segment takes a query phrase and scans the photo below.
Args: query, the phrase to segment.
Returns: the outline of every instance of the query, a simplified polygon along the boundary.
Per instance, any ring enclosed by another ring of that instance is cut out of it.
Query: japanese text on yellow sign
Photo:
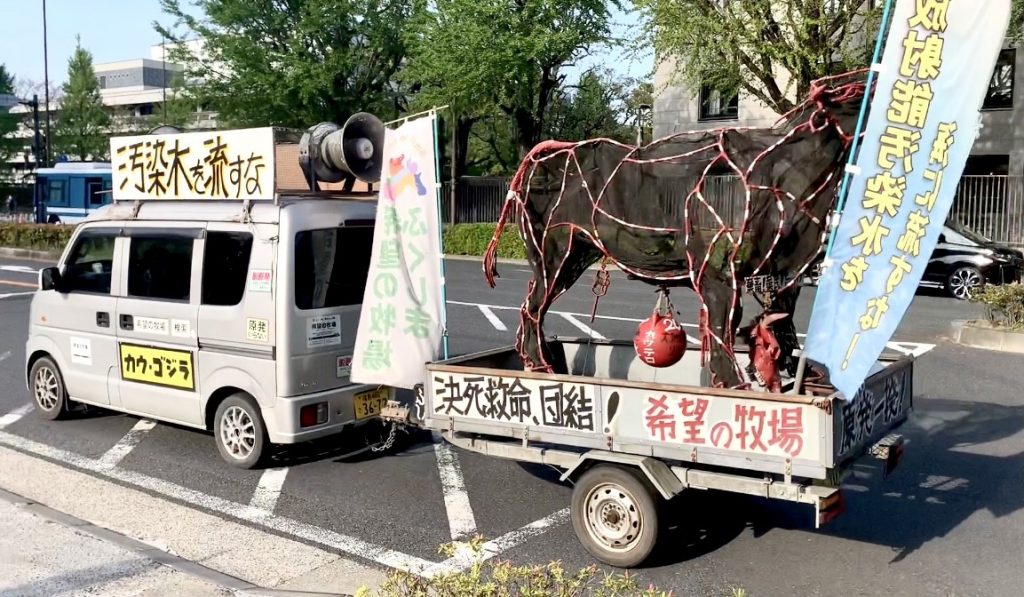
[[[121,375],[124,380],[195,391],[193,352],[174,350],[121,343],[119,347],[119,355]]]
[[[274,136],[271,128],[127,137],[116,137],[111,140],[112,178],[114,198],[119,200],[152,199],[271,199],[274,193]]]

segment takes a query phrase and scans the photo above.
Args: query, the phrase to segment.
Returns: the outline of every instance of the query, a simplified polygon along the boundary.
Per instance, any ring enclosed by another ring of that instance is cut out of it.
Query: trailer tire
[[[608,464],[602,464],[590,469],[580,477],[573,490],[570,514],[574,530],[579,540],[590,554],[603,563],[622,568],[636,567],[648,558],[656,546],[659,533],[659,496],[641,471],[635,468]]]

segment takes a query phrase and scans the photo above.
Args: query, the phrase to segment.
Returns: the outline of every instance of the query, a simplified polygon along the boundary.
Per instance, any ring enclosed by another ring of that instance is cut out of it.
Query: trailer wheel
[[[657,544],[659,528],[658,503],[659,497],[641,472],[634,468],[611,465],[599,465],[586,472],[575,485],[572,497],[571,516],[574,530],[578,538],[590,554],[602,562],[616,567],[629,568],[639,565],[647,559]]]

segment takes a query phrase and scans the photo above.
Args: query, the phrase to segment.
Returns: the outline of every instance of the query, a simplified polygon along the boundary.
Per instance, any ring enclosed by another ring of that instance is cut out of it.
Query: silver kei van
[[[272,444],[290,444],[318,438],[375,420],[394,390],[351,383],[348,375],[371,253],[376,202],[370,201],[283,196],[274,202],[200,201],[156,201],[112,204],[77,227],[57,266],[40,271],[40,291],[33,296],[26,360],[27,385],[42,416],[57,420],[77,404],[86,404],[213,432],[219,452],[228,463],[247,469],[262,463]]]

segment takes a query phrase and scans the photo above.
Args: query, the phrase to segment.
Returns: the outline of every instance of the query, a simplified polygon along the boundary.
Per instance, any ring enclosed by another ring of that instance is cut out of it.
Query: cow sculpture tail
[[[514,190],[510,190],[507,197],[496,226],[494,234],[488,245],[483,258],[483,268],[488,285],[493,289],[495,286],[495,278],[500,277],[497,271],[496,264],[497,251],[502,234],[508,218],[512,211],[516,208],[518,201],[518,197]]]

